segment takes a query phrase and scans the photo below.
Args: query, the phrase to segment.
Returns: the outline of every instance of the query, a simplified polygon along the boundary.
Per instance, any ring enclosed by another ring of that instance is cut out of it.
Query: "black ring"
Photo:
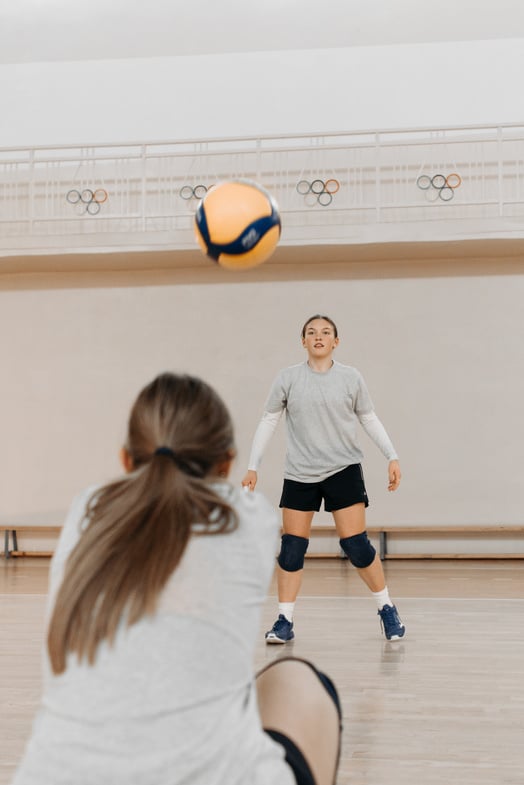
[[[431,179],[431,185],[435,188],[440,189],[446,186],[446,178],[444,175],[440,174],[435,174]]]
[[[202,184],[197,184],[193,189],[193,193],[196,199],[202,199],[206,194],[208,190],[206,186]]]
[[[317,179],[311,182],[311,192],[317,194],[317,195],[323,193],[325,190],[325,185],[324,181],[320,179]]]

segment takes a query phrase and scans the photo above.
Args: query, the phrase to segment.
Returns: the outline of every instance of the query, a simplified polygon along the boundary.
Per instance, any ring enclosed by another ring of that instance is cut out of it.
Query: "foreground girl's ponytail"
[[[234,511],[213,489],[212,480],[218,476],[221,466],[231,459],[234,450],[232,424],[227,409],[217,394],[204,382],[193,377],[165,373],[158,377],[140,393],[131,412],[125,449],[131,471],[123,478],[101,488],[90,500],[87,511],[87,526],[68,560],[49,625],[48,648],[53,672],[58,673],[65,671],[68,652],[73,652],[93,664],[98,646],[104,640],[112,641],[123,618],[129,625],[154,612],[159,594],[181,559],[195,523],[203,533],[220,533],[234,529],[237,523]]]

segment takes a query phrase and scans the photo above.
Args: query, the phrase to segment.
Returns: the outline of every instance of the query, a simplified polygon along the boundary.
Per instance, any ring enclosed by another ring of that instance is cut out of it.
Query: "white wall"
[[[122,277],[122,285],[99,288],[102,277],[85,288],[3,290],[0,311],[2,385],[0,473],[3,521],[13,517],[38,518],[66,508],[72,495],[89,483],[107,479],[118,471],[116,455],[124,436],[128,408],[141,386],[165,368],[201,374],[221,392],[235,417],[239,455],[233,478],[238,482],[245,468],[251,439],[271,381],[279,369],[304,358],[298,335],[302,323],[312,312],[325,311],[339,323],[342,338],[336,357],[362,370],[380,416],[400,453],[405,479],[396,495],[386,492],[386,461],[362,433],[370,500],[369,523],[521,523],[524,452],[522,329],[523,276],[511,275],[475,276],[400,278],[368,278],[337,278],[328,266],[324,281],[293,280],[273,282],[240,282],[204,283],[132,286],[132,276]],[[261,487],[274,503],[278,503],[283,465],[284,429],[282,424],[268,451],[261,472]]]
[[[21,64],[0,66],[0,147],[126,141],[146,141],[395,128],[522,122],[521,75],[524,71],[524,39],[383,46],[142,59]]]
[[[201,374],[218,388],[233,411],[237,425],[239,456],[234,479],[242,475],[252,435],[269,385],[277,369],[303,358],[297,331],[309,313],[324,310],[339,322],[343,339],[337,357],[363,370],[378,409],[401,455],[405,479],[399,494],[386,494],[385,462],[363,435],[373,523],[509,523],[522,521],[521,485],[524,437],[521,403],[524,391],[521,344],[524,276],[498,274],[495,266],[487,276],[458,275],[442,278],[437,264],[431,277],[398,277],[347,279],[326,267],[324,281],[297,280],[249,283],[178,283],[137,288],[129,277],[119,286],[104,285],[103,279],[67,288],[31,288],[30,282],[0,293],[2,404],[0,411],[2,518],[38,515],[63,509],[77,489],[117,472],[116,453],[123,437],[128,407],[140,386],[168,367]],[[519,80],[524,70],[523,40],[496,41],[99,62],[51,63],[0,67],[0,146],[167,139],[504,122],[522,122]],[[282,427],[266,457],[260,484],[274,502],[278,501],[283,457]]]

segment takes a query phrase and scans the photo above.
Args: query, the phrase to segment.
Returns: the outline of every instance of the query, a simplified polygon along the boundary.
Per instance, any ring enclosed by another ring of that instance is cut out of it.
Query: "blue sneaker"
[[[387,640],[397,640],[401,638],[405,635],[405,627],[400,618],[397,611],[396,606],[385,605],[382,609],[378,611],[381,621],[381,625],[384,633]]]
[[[283,644],[289,642],[294,638],[293,623],[287,620],[283,614],[280,614],[273,626],[265,635],[266,644]]]

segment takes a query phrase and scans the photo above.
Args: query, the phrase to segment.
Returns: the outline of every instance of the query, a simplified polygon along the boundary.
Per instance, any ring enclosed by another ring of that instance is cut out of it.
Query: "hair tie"
[[[154,451],[154,455],[164,455],[171,458],[175,463],[178,463],[178,459],[176,453],[170,448],[166,446],[161,446]]]
[[[163,455],[169,457],[181,471],[188,475],[195,477],[203,477],[205,473],[203,469],[193,462],[188,462],[178,456],[175,451],[169,447],[165,446],[162,446],[155,449],[154,455]]]

